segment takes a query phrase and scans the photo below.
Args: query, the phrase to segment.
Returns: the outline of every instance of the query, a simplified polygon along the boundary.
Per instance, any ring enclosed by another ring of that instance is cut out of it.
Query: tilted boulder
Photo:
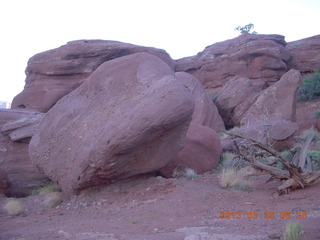
[[[28,143],[34,132],[25,125],[22,129],[24,128],[24,130],[20,132],[17,126],[13,132],[13,133],[17,131],[19,133],[12,136],[20,136],[18,141],[13,141],[8,135],[3,133],[0,130],[0,167],[7,174],[10,185],[10,195],[18,197],[23,197],[29,195],[37,187],[44,185],[49,179],[31,163],[28,151]],[[38,112],[17,110],[0,110],[0,129],[7,124],[26,122],[27,120],[37,116]]]
[[[194,111],[192,117],[192,123],[200,125],[209,127],[213,129],[217,132],[224,130],[224,123],[221,117],[217,108],[210,97],[206,94],[202,85],[198,79],[187,73],[183,72],[177,72],[175,75],[189,90],[195,102],[195,106]]]
[[[320,69],[320,35],[316,35],[316,36],[311,37],[291,42],[288,42],[288,43],[286,47],[292,56],[289,62],[288,61],[288,66],[291,68],[299,70],[301,72],[310,72],[314,70]]]
[[[147,53],[138,53],[109,61],[99,66],[93,74],[78,88],[61,99],[46,115],[40,125],[39,129],[30,142],[29,152],[33,163],[41,169],[66,192],[69,196],[85,188],[107,184],[114,180],[127,178],[137,175],[157,171],[169,163],[183,147],[183,142],[193,113],[194,103],[190,93],[176,77],[170,67],[159,58]]]
[[[208,89],[220,88],[229,80],[235,76],[245,77],[255,81],[264,82],[270,85],[279,80],[282,75],[287,71],[287,62],[290,58],[290,53],[285,47],[286,43],[283,36],[279,35],[241,34],[239,37],[214,44],[205,48],[205,50],[192,57],[183,58],[176,61],[176,71],[184,71],[189,73],[196,77]]]
[[[148,47],[144,47],[121,42],[101,40],[79,40],[70,42],[58,48],[50,50],[37,54],[29,59],[26,71],[26,83],[23,91],[13,99],[12,106],[13,109],[30,109],[42,112],[46,112],[61,98],[75,89],[83,83],[85,79],[103,63],[119,57],[140,52],[147,52],[159,57],[173,68],[174,64],[170,56],[163,50]]]

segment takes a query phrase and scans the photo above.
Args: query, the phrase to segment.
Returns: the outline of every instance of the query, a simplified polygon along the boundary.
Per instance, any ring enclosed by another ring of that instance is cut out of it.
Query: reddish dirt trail
[[[280,185],[277,180],[264,185],[267,176],[255,177],[255,183],[254,190],[250,192],[238,191],[223,189],[219,186],[217,173],[207,173],[193,180],[181,179],[165,179],[160,177],[135,180],[131,182],[114,184],[103,189],[92,190],[64,202],[56,208],[46,210],[42,205],[43,196],[33,196],[23,200],[26,216],[10,217],[3,212],[0,216],[0,239],[7,240],[66,239],[89,240],[156,240],[160,239],[177,240],[193,240],[220,239],[224,240],[253,239],[278,239],[286,223],[293,221],[301,223],[304,228],[304,240],[315,240],[320,239],[320,183],[306,189],[298,190],[286,195],[278,197],[272,197],[276,187]],[[242,219],[220,219],[221,212],[241,212]],[[291,212],[291,219],[281,219],[280,212]],[[265,212],[274,212],[274,219],[264,219]],[[249,212],[256,212],[258,219],[248,219]],[[299,212],[306,212],[307,219],[297,219]],[[7,200],[3,198],[0,202],[1,206]]]

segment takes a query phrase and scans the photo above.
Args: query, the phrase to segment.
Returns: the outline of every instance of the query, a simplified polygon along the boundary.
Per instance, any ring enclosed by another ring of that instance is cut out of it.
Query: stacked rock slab
[[[316,35],[316,36],[311,37],[291,42],[288,42],[287,46],[286,46],[292,56],[288,64],[289,68],[297,69],[301,72],[309,72],[320,69],[320,35]]]
[[[192,57],[183,58],[176,61],[176,71],[184,71],[189,73],[199,79],[206,88],[216,92],[228,81],[235,76],[245,77],[258,82],[262,82],[270,85],[279,80],[282,75],[287,71],[287,62],[290,58],[290,52],[285,48],[286,44],[283,36],[279,35],[245,34],[241,34],[239,37],[214,44],[210,46],[206,47],[204,51]]]
[[[13,99],[12,106],[13,109],[30,109],[42,112],[46,112],[61,98],[75,89],[83,83],[85,79],[103,63],[116,58],[139,52],[147,52],[160,58],[173,68],[174,64],[170,56],[163,50],[152,48],[139,46],[121,42],[101,40],[80,40],[69,42],[61,47],[37,54],[29,59],[26,71],[26,83],[23,91]]]
[[[51,179],[58,183],[69,196],[83,189],[89,187],[103,185],[111,181],[131,177],[137,175],[156,171],[169,163],[177,154],[183,146],[184,139],[194,110],[194,101],[189,92],[175,76],[171,68],[159,58],[147,53],[138,53],[109,61],[99,66],[93,74],[78,88],[64,97],[46,114],[37,132],[31,140],[29,150],[33,163],[43,170]]]

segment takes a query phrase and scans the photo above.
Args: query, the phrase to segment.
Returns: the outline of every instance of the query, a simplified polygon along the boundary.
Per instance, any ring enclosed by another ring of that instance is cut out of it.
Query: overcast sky
[[[164,49],[175,59],[196,54],[211,44],[239,36],[233,28],[251,23],[255,25],[254,30],[262,34],[280,34],[285,36],[287,42],[296,40],[320,34],[320,0],[174,0],[34,0],[0,0],[0,29],[1,33],[0,42],[0,100],[10,100],[23,89],[25,77],[24,71],[29,58],[37,53],[61,46],[70,40],[85,39],[97,39],[114,40]]]

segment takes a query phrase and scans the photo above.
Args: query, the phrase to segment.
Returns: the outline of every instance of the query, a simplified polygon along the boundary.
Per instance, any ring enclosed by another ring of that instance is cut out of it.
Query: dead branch
[[[292,162],[290,162],[286,159],[278,152],[271,147],[263,144],[249,137],[239,133],[233,132],[227,132],[225,133],[231,136],[236,147],[237,153],[239,156],[248,162],[256,169],[266,172],[272,176],[271,180],[276,178],[284,181],[281,186],[278,187],[278,194],[288,193],[295,189],[302,188],[320,182],[320,171],[312,172],[311,159],[307,155],[307,151],[314,135],[314,129],[312,128],[308,137],[301,149],[296,153]],[[269,164],[266,164],[258,160],[266,156],[270,156],[276,160]],[[275,161],[283,164],[285,170],[272,166],[275,162]],[[244,139],[240,144],[237,143],[236,138]]]

